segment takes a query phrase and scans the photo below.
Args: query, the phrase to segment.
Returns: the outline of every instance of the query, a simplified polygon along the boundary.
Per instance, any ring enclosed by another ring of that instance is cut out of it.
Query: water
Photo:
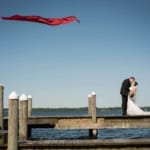
[[[89,137],[89,131],[85,129],[86,130],[60,130],[54,129],[48,128],[50,129],[45,129],[35,128],[37,129],[32,129],[32,139],[88,139]],[[125,138],[131,139],[134,138],[150,138],[150,129],[146,128],[141,128],[143,129],[102,129],[98,130],[98,139],[106,139]],[[34,109],[33,111],[33,115],[36,116],[83,116],[88,114],[87,108],[72,109],[68,109],[62,108],[64,109]],[[109,108],[105,109],[97,109],[97,115],[100,116],[120,116],[121,114],[121,109],[119,108],[112,108],[114,109]],[[150,109],[150,108],[145,108],[145,110],[149,111]]]

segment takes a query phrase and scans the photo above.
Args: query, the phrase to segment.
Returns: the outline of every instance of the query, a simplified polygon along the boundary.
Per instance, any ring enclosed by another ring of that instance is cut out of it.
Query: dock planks
[[[86,149],[95,150],[117,150],[115,149],[124,150],[149,150],[150,148],[150,139],[110,139],[106,140],[94,139],[88,139],[84,140],[47,140],[33,141],[29,140],[25,141],[20,141],[18,147],[19,145],[19,150],[59,150],[66,150],[73,149],[88,150]],[[6,150],[5,149],[7,148],[6,144],[5,146],[2,147],[1,145],[0,149]]]
[[[47,117],[37,116],[33,116],[28,118],[28,122],[27,123],[30,130],[29,130],[31,133],[31,128],[45,128],[66,129],[93,129],[114,128],[150,128],[150,116],[118,116],[97,116],[97,120],[96,123],[93,123],[91,117],[87,116],[81,116],[75,117],[71,116],[63,117]],[[117,150],[115,149],[124,150],[149,150],[150,148],[150,139],[145,139],[141,138],[143,139],[109,139],[105,140],[95,139],[83,139],[51,140],[39,140],[35,141],[29,140],[19,141],[19,150],[66,150],[73,149],[88,150],[86,149],[93,150]],[[7,145],[5,144],[0,146],[0,149],[6,150],[7,149]],[[8,118],[4,118],[4,123],[7,127]]]
[[[91,117],[87,116],[71,117],[33,117],[35,116],[28,118],[28,125],[31,127],[37,127],[35,126],[41,127],[45,125],[47,125],[47,127],[50,127],[58,129],[94,129],[111,128],[150,128],[150,116],[128,116],[97,116],[97,122],[95,123],[93,123]]]
[[[90,150],[93,149],[101,150],[101,149],[105,150],[106,149],[114,149],[118,148],[125,149],[131,149],[129,150],[135,149],[135,145],[136,145],[136,149],[140,149],[141,150],[146,149],[148,150],[150,147],[150,139],[113,139],[107,140],[91,139],[88,139],[84,140],[55,140],[31,141],[27,141],[21,144],[19,144],[19,147],[33,148],[34,145],[34,148],[39,148],[37,147],[45,148],[43,147],[49,148],[54,150],[55,149],[90,149]]]

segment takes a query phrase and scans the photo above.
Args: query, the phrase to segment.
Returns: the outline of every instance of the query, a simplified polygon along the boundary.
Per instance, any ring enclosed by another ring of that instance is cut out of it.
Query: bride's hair
[[[135,82],[134,86],[137,86],[138,84],[138,82]]]
[[[132,99],[135,95],[136,94],[131,94],[130,96]]]

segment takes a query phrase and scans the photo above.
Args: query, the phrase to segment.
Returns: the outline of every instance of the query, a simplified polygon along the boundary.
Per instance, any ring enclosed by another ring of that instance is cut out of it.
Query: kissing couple
[[[137,90],[138,83],[135,79],[135,77],[131,76],[130,78],[126,79],[123,81],[121,86],[120,93],[122,97],[122,115],[124,116],[128,115],[129,116],[144,115],[150,115],[150,112],[143,111],[135,102],[135,98]]]

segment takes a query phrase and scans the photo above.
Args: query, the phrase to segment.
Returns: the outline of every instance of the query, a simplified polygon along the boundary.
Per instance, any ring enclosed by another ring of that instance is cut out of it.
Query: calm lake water
[[[38,128],[36,129],[32,129],[32,138],[35,139],[87,139],[89,138],[88,133],[89,135],[89,131],[87,130],[66,130],[48,129],[42,129]],[[134,138],[150,138],[150,129],[146,128],[142,128],[144,129],[102,129],[98,130],[98,139],[102,139],[129,138],[127,139]],[[61,108],[63,109],[33,109],[33,115],[36,116],[83,116],[88,114],[87,108],[69,109]],[[97,115],[100,116],[120,116],[121,114],[121,109],[119,108],[110,108],[104,109],[97,109]],[[145,110],[150,111],[150,108],[142,108]]]

